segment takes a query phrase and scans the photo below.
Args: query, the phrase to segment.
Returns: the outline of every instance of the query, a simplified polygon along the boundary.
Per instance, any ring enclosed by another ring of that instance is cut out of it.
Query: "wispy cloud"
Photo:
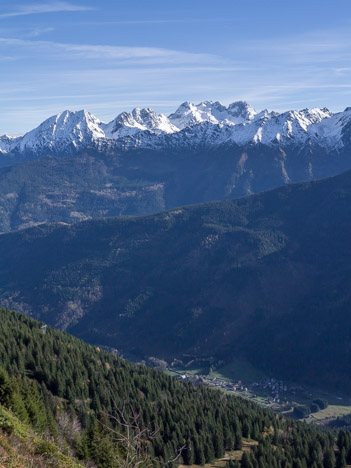
[[[184,18],[182,19],[161,19],[139,20],[126,20],[104,21],[91,21],[87,22],[75,23],[76,25],[85,26],[89,25],[93,26],[126,25],[153,25],[176,24],[192,24],[215,23],[220,23],[231,22],[234,20],[230,18],[217,19],[215,18]]]
[[[282,37],[281,40],[274,39],[268,39],[249,41],[242,45],[242,53],[254,54],[264,60],[278,58],[285,63],[309,65],[311,64],[326,63],[330,65],[338,61],[351,59],[351,35],[348,29],[313,31],[308,33],[291,36]]]
[[[75,58],[78,56],[82,59],[109,60],[136,62],[147,64],[148,63],[168,63],[177,64],[212,63],[219,60],[216,56],[209,54],[185,52],[171,49],[152,47],[136,47],[124,46],[102,45],[76,44],[62,43],[48,41],[30,40],[0,37],[0,45],[3,44],[20,48],[30,49],[34,53],[40,53],[47,52],[51,59],[58,58],[62,55],[64,59]]]
[[[8,18],[22,16],[38,14],[50,13],[63,12],[72,12],[94,10],[94,8],[88,6],[84,6],[76,5],[66,2],[51,2],[49,3],[35,4],[19,6],[16,10],[4,13],[0,13],[0,19],[4,18]]]
[[[5,56],[0,55],[0,62],[11,62],[15,60],[16,60],[16,58],[11,56],[9,56],[3,55]]]
[[[164,47],[156,45],[166,43],[161,36],[154,47],[135,46],[136,39],[144,44],[144,35],[131,35],[132,46],[116,45],[119,35],[101,36],[112,42],[104,45],[88,43],[93,41],[91,34],[73,36],[61,35],[58,27],[54,37],[62,38],[55,41],[33,39],[8,31],[0,31],[0,60],[13,60],[2,66],[0,94],[0,131],[16,132],[32,128],[45,118],[66,108],[75,109],[86,108],[106,121],[111,120],[118,113],[136,106],[152,106],[165,113],[170,113],[180,102],[187,100],[198,102],[208,99],[219,100],[227,104],[236,100],[245,99],[258,109],[266,107],[283,112],[287,107],[326,106],[337,112],[350,104],[351,82],[351,33],[346,28],[337,30],[311,31],[307,34],[297,34],[252,40],[242,37],[235,41],[226,41],[215,47],[194,43],[193,48],[186,41],[182,42],[185,51],[170,48],[176,41],[168,41]],[[78,37],[83,43],[66,43],[67,37]],[[46,22],[40,32],[45,32]],[[124,42],[127,36],[121,36]]]
[[[32,38],[37,37],[43,34],[45,34],[51,32],[55,30],[56,29],[51,27],[47,27],[45,28],[35,28],[31,30],[27,33],[27,37]]]

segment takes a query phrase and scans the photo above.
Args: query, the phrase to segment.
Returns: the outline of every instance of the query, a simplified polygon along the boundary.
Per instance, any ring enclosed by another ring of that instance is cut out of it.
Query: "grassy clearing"
[[[336,419],[336,418],[351,414],[351,405],[349,406],[333,405],[329,405],[327,408],[320,411],[316,413],[314,413],[308,418],[308,422],[324,422],[324,421]]]
[[[184,371],[185,372],[188,374],[199,375],[207,375],[208,373],[208,368],[185,368]]]
[[[258,380],[264,378],[265,374],[253,366],[247,361],[241,358],[234,358],[233,361],[226,365],[215,370],[209,375],[211,378],[215,377],[224,379],[235,380],[233,381],[241,380],[247,382]]]
[[[224,457],[212,463],[205,464],[200,467],[200,465],[192,465],[189,467],[189,465],[179,465],[178,468],[222,468],[226,466],[227,461],[231,460],[241,460],[243,453],[250,450],[252,446],[258,445],[258,442],[250,440],[243,439],[243,450],[237,450],[226,452]]]

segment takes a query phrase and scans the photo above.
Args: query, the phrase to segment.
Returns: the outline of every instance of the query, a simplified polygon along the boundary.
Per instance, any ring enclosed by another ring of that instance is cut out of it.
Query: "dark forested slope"
[[[129,418],[134,414],[142,432],[139,439],[145,451],[133,453],[134,461],[144,461],[140,466],[171,467],[177,464],[170,462],[182,446],[182,456],[176,462],[203,464],[223,455],[225,450],[241,449],[242,437],[254,440],[259,444],[243,457],[241,466],[256,468],[284,467],[343,468],[351,458],[351,438],[349,433],[325,431],[288,420],[241,398],[226,395],[220,391],[181,383],[155,370],[133,364],[86,344],[67,334],[48,328],[42,328],[42,324],[21,315],[0,308],[0,359],[3,367],[0,371],[0,446],[5,442],[1,434],[14,435],[21,433],[24,438],[22,425],[30,422],[42,439],[28,438],[27,445],[36,447],[36,453],[42,454],[41,463],[24,465],[15,464],[5,466],[79,466],[60,455],[62,463],[50,465],[56,450],[54,445],[45,440],[49,439],[64,447],[65,452],[78,458],[82,464],[92,462],[99,468],[131,467],[136,465],[124,464],[130,450],[121,437],[127,433],[120,424],[122,413],[134,438],[140,434]]]
[[[116,218],[83,222],[75,225],[46,225],[0,236],[0,285],[1,303],[25,312],[92,342],[113,346],[123,352],[169,358],[187,353],[197,356],[213,356],[228,360],[235,355],[242,355],[258,366],[289,378],[327,385],[346,390],[351,382],[348,371],[351,361],[350,340],[351,318],[351,245],[349,241],[351,226],[351,172],[336,177],[315,182],[287,186],[265,193],[233,201],[225,201],[188,207],[140,218]]]
[[[86,219],[113,216],[147,214],[180,206],[223,199],[230,199],[274,188],[288,183],[309,180],[338,174],[350,168],[350,147],[345,147],[341,153],[328,152],[320,148],[294,146],[276,147],[267,147],[263,145],[240,147],[235,145],[213,148],[203,145],[196,149],[184,143],[181,149],[171,149],[122,151],[105,149],[86,151],[73,157],[48,157],[0,168],[0,231],[9,231],[46,222],[60,222],[73,223]]]

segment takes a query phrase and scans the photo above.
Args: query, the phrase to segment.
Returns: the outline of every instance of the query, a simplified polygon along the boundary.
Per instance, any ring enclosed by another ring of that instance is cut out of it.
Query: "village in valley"
[[[306,386],[272,377],[267,377],[245,363],[241,362],[213,369],[212,364],[210,367],[204,366],[194,360],[185,365],[182,361],[174,360],[171,365],[165,361],[155,358],[149,358],[145,364],[154,367],[167,373],[184,382],[190,382],[196,386],[202,385],[253,401],[258,404],[295,419],[302,419],[309,423],[326,426],[340,422],[344,428],[343,418],[351,416],[351,399],[344,395],[331,394]]]
[[[233,381],[224,378],[193,374],[193,373],[182,372],[172,369],[168,369],[178,376],[177,378],[184,381],[189,381],[196,385],[206,385],[215,388],[221,389],[227,392],[230,392],[248,399],[254,400],[263,406],[266,406],[276,410],[288,410],[293,407],[289,402],[288,395],[295,394],[298,392],[305,392],[302,386],[289,386],[282,381],[274,378],[267,378],[260,380],[249,382],[245,382],[241,380]]]

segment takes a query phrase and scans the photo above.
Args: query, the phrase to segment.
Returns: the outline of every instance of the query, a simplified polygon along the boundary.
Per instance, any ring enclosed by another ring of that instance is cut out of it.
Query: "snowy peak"
[[[200,113],[195,105],[188,102],[183,102],[179,107],[174,114],[169,115],[169,119],[177,128],[181,129],[203,122],[203,120]]]
[[[158,114],[150,108],[141,109],[136,108],[130,113],[124,112],[120,114],[111,122],[103,127],[105,132],[105,136],[108,138],[119,139],[117,138],[133,135],[141,131],[149,131],[157,135],[164,133],[173,133],[179,130],[174,126],[166,116],[162,114]]]
[[[169,119],[177,126],[184,131],[196,125],[213,124],[213,129],[206,129],[207,142],[216,144],[214,145],[229,143],[240,145],[255,144],[259,143],[267,145],[284,144],[304,144],[312,140],[309,127],[320,123],[326,119],[330,119],[333,114],[328,109],[322,108],[306,109],[299,111],[288,111],[281,114],[265,110],[258,112],[245,101],[234,102],[227,107],[218,102],[206,101],[196,105],[186,102],[181,105],[174,114],[169,115]],[[214,125],[222,129],[220,136]],[[202,134],[202,144],[207,143],[203,141],[204,136]],[[200,128],[196,133],[200,134]],[[318,140],[318,135],[314,137]],[[227,131],[229,126],[231,130]]]
[[[254,119],[257,114],[257,113],[247,102],[243,101],[239,101],[233,103],[229,105],[227,111],[230,116],[233,123],[242,123],[246,121],[250,121]]]
[[[330,118],[333,114],[329,109],[325,108],[317,108],[307,109],[307,108],[301,111],[301,112],[305,118],[309,120],[312,123],[318,123],[325,119],[326,118]]]
[[[326,148],[332,148],[339,149],[350,144],[351,142],[351,108],[346,108],[345,111],[334,114],[331,114],[330,118],[326,118],[319,122],[313,125],[311,125],[309,130],[312,135],[313,132],[313,138]]]
[[[304,109],[300,111],[293,110],[280,114],[277,118],[284,126],[289,122],[293,122],[295,126],[300,126],[303,130],[307,131],[308,127],[313,124],[319,123],[323,120],[332,116],[332,113],[326,108],[322,109],[316,108],[311,109]]]
[[[252,120],[257,113],[253,108],[243,101],[236,102],[231,104],[227,107],[218,101],[205,101],[196,105],[188,102],[181,104],[177,111],[169,116],[171,122],[180,129],[206,122],[214,124],[233,125],[243,123]]]
[[[253,142],[259,142],[268,145],[275,143],[296,144],[304,144],[310,141],[313,136],[313,132],[310,132],[310,127],[321,122],[325,119],[330,118],[332,114],[326,109],[306,109],[299,111],[294,110],[285,112],[281,114],[276,113],[265,118],[257,132],[253,138]]]
[[[4,135],[0,135],[0,153],[6,154],[7,153],[11,152],[15,147],[17,143],[21,138],[22,137],[16,137],[5,134]]]
[[[21,152],[27,151],[32,152],[44,150],[52,150],[53,152],[64,151],[64,152],[70,148],[80,150],[89,143],[99,138],[105,137],[100,127],[102,122],[87,111],[83,110],[74,112],[66,110],[66,111],[53,116],[46,120],[35,129],[27,133],[21,140],[15,149]]]

